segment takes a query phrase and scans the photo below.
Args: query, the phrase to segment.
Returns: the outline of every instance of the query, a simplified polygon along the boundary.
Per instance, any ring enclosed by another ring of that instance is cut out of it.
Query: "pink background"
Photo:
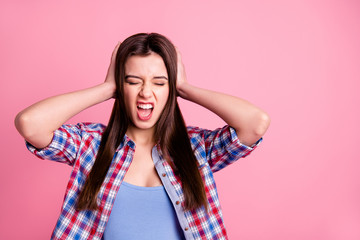
[[[169,37],[182,53],[189,81],[195,85],[241,97],[264,109],[271,116],[272,122],[263,142],[255,152],[215,175],[229,238],[253,240],[304,240],[351,240],[360,239],[360,157],[358,145],[360,114],[359,107],[360,67],[360,4],[356,1],[286,1],[179,1],[62,1],[56,4],[49,1],[0,1],[1,42],[0,46],[1,132],[1,170],[0,239],[48,239],[58,217],[71,168],[66,165],[38,159],[29,153],[22,138],[16,131],[13,122],[16,113],[35,102],[50,96],[96,85],[104,80],[112,51],[117,42],[137,32],[159,32]],[[188,124],[211,128],[222,126],[224,122],[211,113],[192,103],[181,101],[182,110]],[[107,123],[112,104],[110,100],[84,111],[68,122],[73,123],[80,121],[95,121]]]

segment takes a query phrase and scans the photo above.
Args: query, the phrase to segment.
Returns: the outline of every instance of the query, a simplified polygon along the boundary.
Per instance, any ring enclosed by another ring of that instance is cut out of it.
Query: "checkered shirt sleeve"
[[[25,143],[28,150],[41,159],[47,160],[51,160],[67,164],[73,166],[76,159],[80,151],[82,151],[81,146],[90,146],[97,143],[96,141],[92,141],[94,137],[99,136],[102,131],[104,130],[104,126],[102,124],[88,123],[79,123],[75,125],[71,124],[65,124],[60,127],[54,131],[53,139],[49,145],[43,148],[39,149],[33,146],[32,144],[25,140]]]
[[[261,143],[263,139],[261,138],[255,143],[250,147],[246,145],[241,143],[236,133],[235,129],[227,125],[222,128],[218,128],[214,130],[209,130],[191,126],[188,127],[188,131],[191,142],[194,149],[195,156],[199,159],[206,157],[206,160],[211,168],[212,171],[215,172],[220,170],[234,162],[239,159],[247,156]]]

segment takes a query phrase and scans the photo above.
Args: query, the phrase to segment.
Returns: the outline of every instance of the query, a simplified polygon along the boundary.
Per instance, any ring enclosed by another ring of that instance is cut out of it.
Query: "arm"
[[[30,106],[18,113],[15,119],[15,125],[19,133],[30,143],[37,148],[43,148],[47,146],[51,143],[53,136],[53,132],[73,116],[89,107],[107,100],[113,97],[116,89],[114,75],[115,61],[116,53],[120,44],[119,42],[112,53],[111,62],[106,77],[105,82],[90,88],[54,96],[40,101]]]
[[[239,139],[245,145],[250,146],[256,142],[259,138],[263,136],[268,128],[270,123],[270,119],[267,113],[245,100],[240,98],[221,93],[200,88],[190,85],[187,81],[184,67],[179,50],[177,48],[178,62],[177,91],[179,96],[202,106],[213,112],[224,120],[229,125],[235,129]]]

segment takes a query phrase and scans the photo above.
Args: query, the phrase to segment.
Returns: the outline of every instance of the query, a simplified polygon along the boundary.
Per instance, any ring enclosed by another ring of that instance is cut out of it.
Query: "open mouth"
[[[137,113],[140,120],[147,120],[151,118],[152,112],[154,107],[152,103],[138,103],[137,106]]]

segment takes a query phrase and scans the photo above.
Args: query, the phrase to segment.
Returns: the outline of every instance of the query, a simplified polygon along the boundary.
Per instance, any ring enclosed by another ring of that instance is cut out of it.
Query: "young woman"
[[[195,87],[188,83],[180,53],[166,37],[155,33],[148,34],[140,33],[129,37],[114,49],[105,82],[93,87],[48,98],[32,105],[16,115],[15,124],[20,134],[25,138],[28,149],[38,157],[66,163],[74,167],[67,187],[61,213],[52,235],[53,239],[227,239],[213,173],[246,156],[259,144],[270,123],[269,117],[265,112],[243,99]],[[186,127],[177,102],[177,96],[201,105],[221,117],[228,125],[212,131],[196,127]],[[63,124],[69,119],[81,111],[111,98],[115,99],[114,106],[107,126],[97,123]]]

